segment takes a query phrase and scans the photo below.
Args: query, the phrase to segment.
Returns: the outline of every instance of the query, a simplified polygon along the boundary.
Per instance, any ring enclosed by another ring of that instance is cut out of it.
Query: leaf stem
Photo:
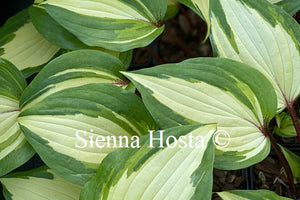
[[[165,33],[166,35],[182,49],[189,58],[195,58],[196,56],[184,43],[185,42],[183,42],[174,34],[170,31],[169,32],[166,28]]]
[[[296,112],[293,105],[293,102],[290,101],[286,103],[287,109],[289,112],[291,116],[291,118],[293,122],[297,135],[297,138],[299,144],[300,142],[300,127],[299,122],[297,118]]]
[[[265,128],[262,130],[264,133],[264,135],[268,135],[269,138],[271,143],[271,146],[274,152],[278,158],[281,165],[285,170],[287,177],[288,181],[288,185],[289,197],[291,198],[295,198],[295,189],[294,180],[291,168],[289,164],[281,150],[272,134],[270,134],[267,128]]]
[[[148,47],[143,48],[159,63],[160,64],[164,64],[165,62],[154,52],[151,48],[147,46]]]
[[[128,85],[130,82],[126,80],[119,79],[114,82],[112,84],[117,86],[121,86]]]

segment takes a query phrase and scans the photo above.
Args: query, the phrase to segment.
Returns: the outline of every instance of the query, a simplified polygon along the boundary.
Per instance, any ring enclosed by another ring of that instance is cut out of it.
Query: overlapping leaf
[[[6,199],[7,200],[11,199],[18,200],[28,199],[33,200],[47,200],[51,199],[62,200],[75,200],[79,199],[80,189],[81,191],[81,186],[68,182],[63,179],[55,174],[52,170],[50,170],[45,167],[40,168],[25,172],[11,174],[5,177],[0,178],[0,182],[3,184],[4,188],[3,192]]]
[[[31,158],[34,153],[34,151],[31,147],[26,141],[24,134],[20,130],[17,120],[17,118],[20,112],[19,105],[19,100],[21,95],[27,84],[20,71],[11,63],[4,59],[0,58],[0,176],[4,175],[9,172],[18,167],[24,163]]]
[[[29,8],[29,12],[32,22],[39,33],[49,41],[53,44],[62,48],[66,49],[75,50],[79,49],[88,48],[88,46],[83,43],[79,40],[71,33],[58,24],[55,20],[51,18],[44,8],[40,6],[39,6],[34,5]]]
[[[0,29],[0,57],[7,59],[11,62],[20,70],[25,70],[27,71],[46,63],[59,51],[59,47],[53,45],[43,38],[37,31],[29,19],[27,8],[16,15],[10,18]],[[31,73],[30,71],[26,73]]]
[[[77,39],[75,35],[69,32],[64,28],[60,25],[52,18],[50,16],[43,7],[34,5],[28,9],[29,11],[32,22],[39,33],[46,39],[53,44],[60,47],[64,49],[74,50],[83,49],[97,49],[111,54],[115,56],[121,60],[128,67],[131,61],[132,51],[127,51],[122,53],[109,50],[103,48],[91,47],[87,46],[78,39]]]
[[[191,125],[172,128],[165,130],[161,135],[158,131],[152,135],[156,138],[161,137],[162,141],[157,140],[153,142],[153,146],[149,148],[152,140],[148,135],[141,137],[141,148],[137,149],[120,149],[110,154],[104,159],[99,168],[96,177],[85,185],[81,194],[81,200],[99,199],[106,200],[110,199],[117,200],[138,200],[161,199],[190,199],[205,200],[211,198],[212,182],[212,175],[214,156],[214,147],[212,141],[212,136],[216,129],[215,124],[201,126],[197,125]],[[181,146],[180,138],[187,143],[185,147]],[[195,147],[200,140],[201,146]],[[165,148],[158,148],[162,143]],[[168,140],[168,137],[172,137],[174,139]],[[194,139],[189,140],[190,135]]]
[[[161,128],[171,127],[191,123],[217,123],[220,130],[226,131],[229,135],[230,139],[221,134],[219,143],[230,142],[226,148],[221,148],[215,153],[217,154],[215,167],[225,169],[232,169],[243,168],[260,161],[268,155],[270,148],[270,143],[263,128],[267,125],[269,120],[274,116],[276,108],[276,95],[272,86],[266,78],[256,70],[247,65],[230,60],[219,58],[196,58],[198,59],[187,60],[181,63],[164,65],[129,73],[124,73],[135,85],[142,95],[144,103],[153,116]]]
[[[240,61],[249,65],[257,69],[266,76],[275,88],[278,98],[278,109],[281,110],[288,103],[292,103],[295,98],[299,95],[300,91],[300,35],[300,28],[298,23],[290,16],[280,8],[265,1],[235,0],[211,0],[212,43],[214,44],[215,53],[220,56]]]
[[[30,103],[34,98],[34,103],[41,101],[44,97],[61,90],[67,88],[79,86],[91,83],[122,83],[124,78],[119,72],[126,69],[120,60],[107,53],[95,50],[78,50],[62,55],[51,62],[43,69],[29,86],[24,94],[22,95],[21,104],[22,109]]]
[[[288,13],[292,16],[296,14],[300,9],[300,1],[296,0],[268,0],[269,2],[279,6],[281,7]]]
[[[71,181],[80,184],[84,184],[95,172],[101,161],[107,154],[115,149],[113,139],[102,141],[97,136],[102,136],[106,138],[122,136],[128,136],[129,138],[134,135],[140,136],[147,133],[147,130],[153,128],[154,124],[153,120],[138,97],[134,94],[126,91],[119,87],[112,84],[120,84],[122,76],[118,71],[125,68],[118,59],[111,55],[94,50],[80,50],[65,54],[52,61],[42,70],[28,87],[21,99],[21,105],[22,111],[19,116],[18,120],[28,140],[47,165],[58,174]]]
[[[161,22],[165,14],[167,5],[166,1],[156,0],[149,1],[147,0],[135,0],[130,2],[123,0],[112,0],[108,1],[104,0],[66,0],[62,1],[56,0],[49,0],[42,3],[49,15],[53,18],[61,25],[77,37],[81,41],[89,46],[98,46],[117,51],[126,51],[138,47],[146,46],[158,36],[164,30]]]

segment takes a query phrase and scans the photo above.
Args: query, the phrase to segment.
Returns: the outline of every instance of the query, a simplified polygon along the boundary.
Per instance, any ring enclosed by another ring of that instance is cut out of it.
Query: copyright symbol
[[[215,132],[213,136],[213,142],[216,147],[220,148],[224,148],[228,146],[230,142],[230,136],[228,132],[224,130],[219,130]]]

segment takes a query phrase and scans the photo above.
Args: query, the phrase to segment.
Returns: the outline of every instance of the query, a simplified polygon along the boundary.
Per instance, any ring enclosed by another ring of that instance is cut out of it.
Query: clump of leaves
[[[164,31],[163,21],[176,15],[178,10],[174,1],[148,0],[91,0],[37,1],[29,8],[10,18],[0,30],[0,181],[3,186],[3,194],[6,199],[131,199],[210,199],[212,195],[213,168],[230,170],[243,168],[256,164],[268,156],[271,149],[275,152],[288,178],[289,198],[296,198],[295,185],[300,179],[300,157],[275,142],[274,133],[282,137],[297,137],[300,143],[299,111],[294,104],[300,93],[300,26],[292,17],[300,8],[300,2],[295,0],[270,1],[240,0],[178,0],[201,16],[208,24],[207,36],[211,41],[216,57],[188,59],[180,63],[159,65],[151,68],[129,71],[133,49],[147,46]],[[223,199],[289,199],[265,190],[250,191],[234,190],[216,193]],[[29,160],[36,152],[47,166],[25,172],[13,173],[11,172]],[[185,138],[202,138],[201,148],[195,148],[198,141],[192,140],[188,143]],[[25,80],[35,72],[38,73],[31,82]],[[275,117],[277,126],[271,127],[271,122]],[[134,139],[135,144],[129,143],[125,138]]]

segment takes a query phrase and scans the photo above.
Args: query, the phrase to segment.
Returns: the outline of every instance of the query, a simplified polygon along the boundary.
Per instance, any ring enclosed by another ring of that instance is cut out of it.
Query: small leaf
[[[125,0],[112,0],[108,1],[104,0],[91,0],[87,1],[81,0],[66,0],[62,1],[58,0],[49,0],[42,3],[49,15],[61,25],[76,36],[80,40],[89,46],[94,46],[103,47],[111,50],[123,52],[134,48],[146,46],[153,41],[156,37],[162,33],[163,29],[161,22],[165,14],[167,6],[166,1],[156,0],[149,1],[147,0],[135,0],[129,2]]]
[[[291,200],[290,198],[282,197],[271,191],[265,190],[252,190],[254,191],[249,190],[245,191],[241,190],[233,190],[231,191],[216,192],[223,200],[276,200]]]
[[[98,170],[96,177],[86,184],[82,191],[80,199],[85,200],[95,199],[134,200],[165,199],[186,199],[205,200],[211,198],[213,175],[214,147],[211,139],[216,129],[214,124],[208,125],[193,125],[183,126],[167,129],[161,133],[158,131],[151,136],[164,140],[155,140],[152,147],[151,144],[152,138],[148,135],[141,137],[140,143],[142,147],[137,149],[130,148],[117,150],[108,155],[101,164]],[[185,147],[181,146],[182,142],[180,140],[185,142]],[[162,144],[166,148],[158,148]],[[196,144],[200,142],[200,147]],[[192,140],[187,138],[193,137]]]
[[[222,136],[220,143],[229,142],[227,148],[217,148],[215,167],[223,169],[234,169],[247,167],[264,159],[268,154],[270,150],[270,142],[262,131],[275,114],[276,108],[276,95],[272,86],[266,78],[256,70],[244,64],[230,60],[221,58],[198,58],[189,60],[176,64],[170,64],[158,66],[133,72],[123,72],[135,85],[139,91],[146,106],[160,127],[165,128],[194,123],[217,123],[220,130],[226,131],[228,136]]]
[[[73,184],[68,182],[56,175],[53,171],[48,169],[44,167],[25,172],[11,174],[8,176],[0,178],[0,182],[4,185],[4,195],[7,200],[12,199],[16,200],[20,199],[41,200],[47,200],[51,199],[60,200],[78,200],[81,188],[80,186]]]
[[[25,163],[27,161],[33,156],[34,152],[32,148],[27,142],[25,138],[18,125],[17,118],[20,112],[19,105],[19,100],[21,95],[27,84],[22,74],[13,64],[8,61],[4,59],[0,58],[0,176],[4,175]]]
[[[296,137],[297,135],[293,122],[291,118],[290,114],[283,112],[281,113],[276,115],[276,120],[277,126],[274,127],[274,132],[278,135],[282,137]],[[300,122],[298,119],[299,123],[300,123]]]
[[[280,145],[279,145],[285,157],[288,162],[289,166],[290,166],[296,183],[299,181],[300,181],[300,157],[294,153]]]
[[[167,0],[167,10],[165,15],[164,20],[167,20],[172,18],[176,16],[179,10],[177,3],[173,0]]]

